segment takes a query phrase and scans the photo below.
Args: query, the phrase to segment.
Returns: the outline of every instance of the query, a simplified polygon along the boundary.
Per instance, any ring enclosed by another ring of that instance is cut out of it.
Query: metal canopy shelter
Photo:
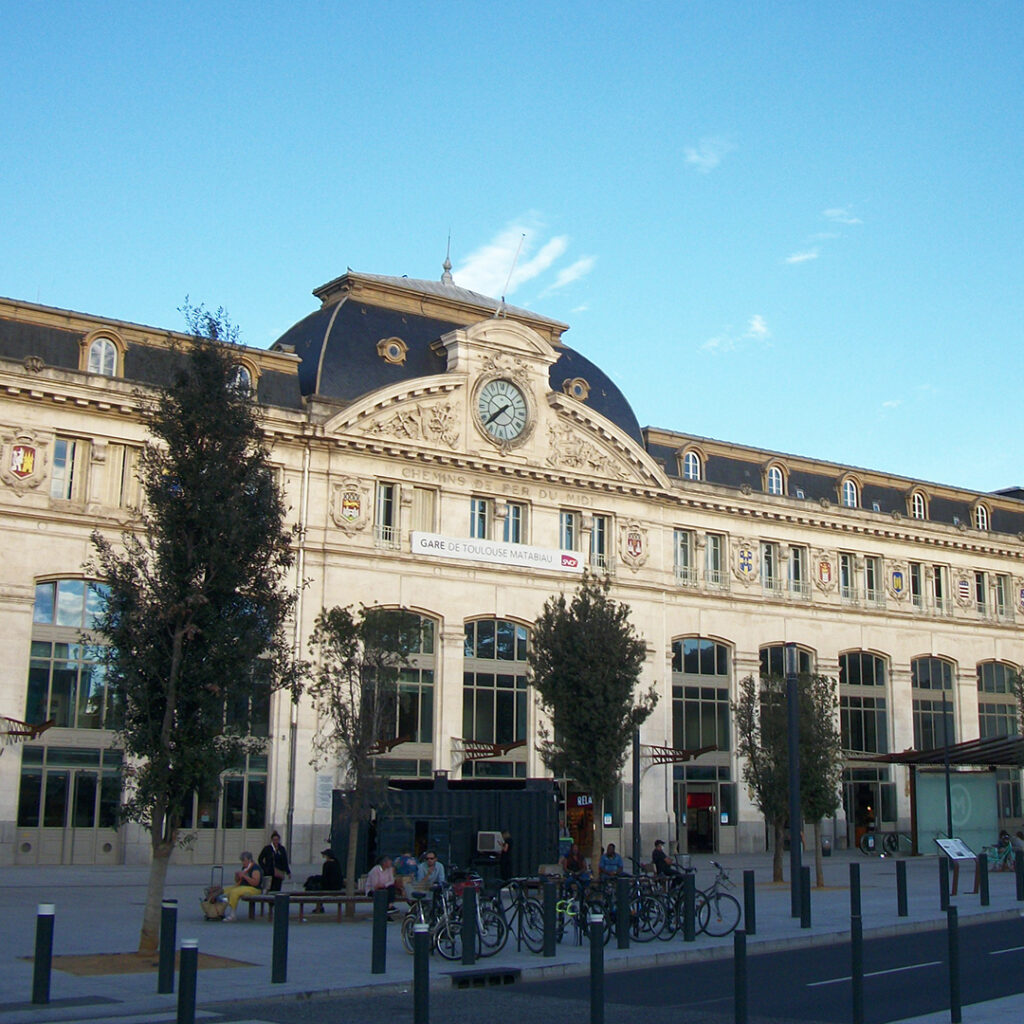
[[[985,768],[992,770],[999,768],[1024,768],[1024,736],[1015,734],[1010,736],[970,740],[955,744],[922,751],[911,748],[899,753],[887,754],[871,754],[847,753],[848,761],[862,763],[907,765],[910,769],[910,805],[912,853],[918,856],[917,829],[917,768],[922,767],[942,767],[951,766]]]

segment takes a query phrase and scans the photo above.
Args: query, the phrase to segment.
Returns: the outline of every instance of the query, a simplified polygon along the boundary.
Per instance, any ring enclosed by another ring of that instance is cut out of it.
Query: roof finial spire
[[[448,285],[453,284],[453,278],[451,273],[452,265],[450,259],[450,243],[451,237],[449,232],[447,244],[446,256],[443,265],[443,273],[441,277],[441,283]]]

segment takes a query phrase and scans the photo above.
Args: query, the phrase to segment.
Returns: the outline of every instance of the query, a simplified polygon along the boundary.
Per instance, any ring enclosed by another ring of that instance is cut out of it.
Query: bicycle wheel
[[[861,837],[858,845],[861,852],[867,855],[873,855],[877,852],[878,842],[878,838],[876,834],[872,832],[865,832]]]
[[[884,850],[887,854],[894,855],[898,852],[899,846],[899,837],[898,833],[885,833],[882,844]]]
[[[634,941],[642,943],[653,941],[660,933],[665,926],[667,917],[666,908],[662,898],[649,895],[634,900],[630,906],[630,929],[631,937]]]
[[[492,956],[499,952],[505,945],[507,938],[508,928],[504,919],[493,907],[485,906],[480,909],[478,925],[480,944],[480,956],[485,957]]]
[[[401,929],[401,940],[404,948],[411,955],[414,951],[414,926],[420,918],[415,912],[408,912],[402,920]]]
[[[528,899],[523,902],[522,909],[522,930],[523,942],[531,952],[537,953],[542,951],[544,938],[544,918],[542,906],[536,900]],[[557,936],[557,922],[556,924],[556,938]]]
[[[738,900],[727,893],[714,893],[701,903],[699,914],[700,930],[713,937],[720,937],[730,934],[737,926],[740,920],[741,912]]]

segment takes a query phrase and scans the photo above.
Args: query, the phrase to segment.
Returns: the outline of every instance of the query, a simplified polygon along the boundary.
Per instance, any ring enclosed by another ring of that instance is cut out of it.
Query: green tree
[[[601,851],[601,826],[604,804],[617,784],[635,731],[652,711],[658,698],[654,688],[640,698],[634,695],[646,657],[645,643],[629,620],[629,607],[609,597],[610,582],[586,575],[568,603],[564,594],[548,599],[534,625],[529,654],[531,680],[538,694],[540,706],[550,717],[553,731],[541,728],[539,749],[543,762],[557,775],[569,777],[591,793],[594,803],[594,842],[592,860],[595,867]]]
[[[354,615],[350,608],[335,607],[319,613],[309,643],[318,661],[309,689],[321,722],[313,743],[315,765],[334,758],[345,776],[346,812],[349,829],[346,876],[348,895],[355,895],[357,847],[360,822],[368,820],[371,808],[384,802],[386,782],[376,774],[374,763],[380,742],[393,736],[397,713],[399,676],[410,655],[419,649],[422,625],[419,616],[404,610],[361,607]]]
[[[787,689],[784,677],[774,675],[757,679],[750,675],[741,681],[733,710],[738,739],[737,751],[744,760],[743,777],[751,797],[773,832],[773,881],[783,881],[783,852],[784,830],[789,814],[789,747]],[[839,802],[841,776],[844,762],[837,717],[838,701],[835,680],[825,676],[803,673],[798,680],[800,738],[799,743],[801,812],[804,819],[814,823],[816,886],[824,885],[821,859],[820,820],[835,812]],[[791,826],[791,837],[800,836],[799,822]]]
[[[124,533],[117,547],[97,531],[92,535],[95,555],[89,568],[103,578],[105,600],[97,622],[109,684],[122,716],[119,738],[127,756],[125,817],[149,830],[152,858],[139,950],[152,951],[157,947],[160,909],[170,855],[181,839],[182,819],[196,791],[217,791],[222,772],[242,764],[247,754],[262,749],[265,741],[249,735],[248,710],[239,723],[231,712],[268,698],[270,689],[297,682],[285,628],[294,597],[285,577],[292,563],[291,532],[284,525],[285,511],[268,462],[255,401],[234,382],[236,332],[224,315],[185,305],[184,312],[194,338],[183,349],[169,385],[154,395],[144,395],[150,440],[141,454],[140,473],[144,502],[133,528]]]

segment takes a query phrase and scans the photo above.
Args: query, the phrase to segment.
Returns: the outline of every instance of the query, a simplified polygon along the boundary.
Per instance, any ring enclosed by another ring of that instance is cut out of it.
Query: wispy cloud
[[[822,215],[828,220],[836,223],[848,225],[858,225],[863,223],[861,219],[855,216],[848,207],[833,207],[822,211]]]
[[[895,409],[902,405],[902,399],[891,399],[882,402],[882,408],[888,410]]]
[[[786,264],[795,264],[815,260],[819,258],[819,253],[818,249],[810,249],[793,253],[785,258]]]
[[[746,338],[758,340],[766,340],[772,335],[763,316],[759,314],[755,314],[749,318],[747,330],[744,336]]]
[[[460,286],[496,298],[508,298],[526,283],[538,279],[555,267],[570,247],[567,235],[545,236],[545,227],[537,215],[530,215],[509,223],[490,240],[473,251],[453,272],[454,281]],[[569,265],[558,270],[555,279],[543,290],[543,294],[562,288],[585,277],[593,268],[597,257],[589,256],[577,259]]]
[[[756,342],[768,345],[772,335],[764,316],[760,314],[754,314],[749,317],[745,330],[738,332],[727,326],[723,331],[702,343],[700,349],[716,354],[730,352],[740,348],[744,342]]]
[[[697,146],[689,146],[684,149],[684,157],[685,163],[701,173],[708,174],[717,167],[728,153],[735,149],[735,145],[725,137],[706,137],[699,140]]]

